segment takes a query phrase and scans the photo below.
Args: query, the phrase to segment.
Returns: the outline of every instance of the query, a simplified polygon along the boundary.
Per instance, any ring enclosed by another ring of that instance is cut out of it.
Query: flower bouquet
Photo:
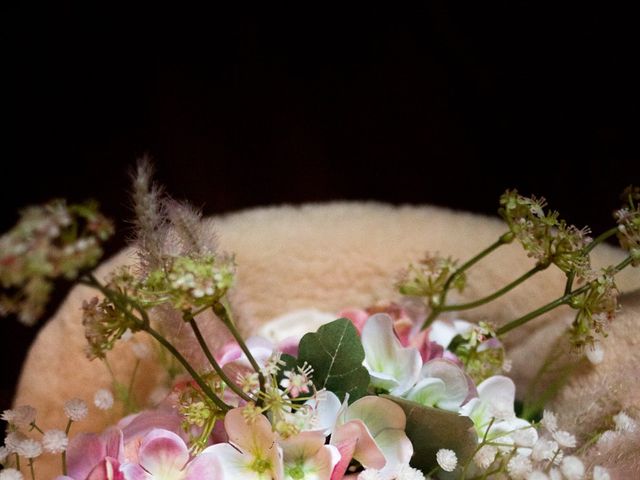
[[[51,398],[50,404],[63,403],[63,408],[20,404],[2,415],[9,426],[1,455],[1,479],[39,478],[74,479],[427,479],[614,479],[616,457],[630,473],[636,466],[623,449],[637,428],[633,401],[614,404],[596,428],[591,416],[579,432],[564,425],[578,426],[570,405],[557,415],[549,405],[577,393],[566,386],[584,370],[606,364],[604,340],[619,306],[617,280],[638,285],[624,276],[640,263],[640,191],[630,188],[624,194],[624,206],[615,213],[616,225],[592,239],[587,231],[568,224],[540,200],[508,191],[500,198],[501,227],[488,245],[477,253],[467,250],[464,261],[431,253],[416,261],[420,244],[406,249],[400,240],[395,248],[415,261],[406,267],[391,253],[381,268],[373,257],[365,260],[373,279],[378,268],[403,270],[390,285],[368,284],[378,295],[354,295],[363,285],[342,282],[339,267],[329,272],[334,295],[329,303],[304,275],[279,280],[266,268],[243,273],[244,258],[251,265],[251,232],[227,220],[248,246],[238,258],[222,252],[209,222],[191,207],[168,198],[152,183],[149,163],[140,162],[134,180],[136,262],[130,259],[115,268],[94,270],[113,227],[94,204],[68,205],[60,201],[26,210],[19,224],[0,239],[0,308],[30,324],[41,316],[55,277],[74,279],[83,286],[70,296],[81,315],[86,355],[93,366],[78,365],[78,372],[104,370],[86,377],[95,409],[90,415],[87,401],[60,387],[69,398]],[[508,266],[522,248],[534,265],[486,293],[476,275],[486,257],[505,253]],[[609,252],[597,259],[610,261],[597,270],[591,263],[597,246],[616,234],[627,253]],[[531,286],[526,310],[516,313],[501,302],[506,294]],[[527,361],[521,338],[538,334],[549,336],[536,358]],[[274,295],[274,282],[311,291],[302,303]],[[286,303],[290,312],[260,311],[259,303]],[[545,290],[562,284],[555,296],[539,302],[542,276]],[[513,372],[528,390],[517,395]],[[290,235],[291,222],[269,241]],[[86,431],[94,414],[99,431]],[[290,271],[302,271],[310,265],[288,265]],[[359,239],[348,255],[358,256]],[[322,310],[308,308],[315,297]],[[520,350],[517,363],[511,360],[511,352]],[[260,285],[240,292],[240,285]],[[568,320],[556,322],[559,310]],[[349,245],[347,234],[338,241]],[[251,324],[250,317],[266,319]]]

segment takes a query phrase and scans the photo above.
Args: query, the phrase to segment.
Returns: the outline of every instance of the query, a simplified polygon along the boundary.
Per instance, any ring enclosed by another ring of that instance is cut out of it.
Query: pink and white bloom
[[[480,440],[486,436],[487,439],[500,438],[500,443],[519,446],[519,454],[530,454],[531,449],[538,439],[537,431],[526,421],[516,417],[514,409],[515,393],[515,385],[510,378],[498,375],[487,378],[477,386],[478,397],[472,399],[460,408],[459,413],[466,416],[470,417],[473,422]]]
[[[197,480],[206,478],[213,480],[222,479],[221,468],[217,457],[203,452],[191,460],[188,448],[184,441],[176,434],[167,430],[159,429],[154,429],[145,436],[139,449],[137,463],[124,463],[120,468],[124,480]]]
[[[401,407],[389,400],[374,396],[367,396],[356,401],[351,405],[347,407],[345,401],[336,417],[336,422],[331,438],[331,444],[336,446],[340,452],[341,458],[334,471],[332,479],[340,479],[344,474],[352,458],[356,459],[366,468],[372,468],[385,472],[392,471],[400,465],[408,463],[413,453],[413,447],[405,432],[406,422],[406,417]],[[330,391],[326,395],[333,395]]]
[[[110,428],[101,435],[88,433],[76,435],[69,444],[67,451],[67,465],[68,477],[58,477],[62,478],[70,478],[74,480],[120,480],[124,479],[119,470],[120,465],[124,458],[124,444],[122,431],[116,428]]]
[[[282,450],[277,442],[277,438],[267,418],[262,415],[258,415],[249,422],[244,416],[242,408],[236,408],[229,411],[226,415],[224,421],[225,428],[229,438],[229,443],[221,443],[206,448],[201,454],[215,458],[219,466],[219,476],[214,478],[238,480],[283,480],[284,474]]]
[[[393,321],[389,315],[381,313],[371,316],[364,325],[361,338],[365,354],[365,359],[363,364],[367,369],[371,377],[371,384],[375,387],[382,388],[388,391],[393,395],[402,395],[414,386],[419,377],[422,364],[421,356],[418,350],[412,347],[403,347],[393,330]]]
[[[469,394],[469,386],[467,378],[462,369],[452,362],[442,359],[435,359],[424,364],[422,368],[417,383],[403,396],[411,400],[426,406],[435,407],[451,411],[457,411],[464,402]]]
[[[325,445],[325,435],[319,431],[307,431],[279,441],[283,450],[284,470],[284,480],[296,480],[300,479],[311,480],[330,480],[332,474],[341,457],[337,448],[332,445]]]

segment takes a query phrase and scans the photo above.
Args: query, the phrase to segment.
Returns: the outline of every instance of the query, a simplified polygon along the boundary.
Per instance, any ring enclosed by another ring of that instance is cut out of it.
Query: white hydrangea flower
[[[107,410],[111,409],[114,403],[114,399],[112,394],[110,390],[106,389],[99,389],[94,396],[94,403],[97,408],[101,410]]]
[[[593,470],[593,480],[611,480],[611,478],[609,472],[603,467],[599,466],[595,466]]]
[[[573,448],[577,445],[577,441],[574,435],[566,431],[560,430],[552,432],[553,438],[557,441],[560,446],[568,448]]]
[[[33,439],[28,439],[28,438],[18,443],[16,449],[16,453],[21,456],[30,459],[36,458],[42,454],[43,448],[41,443]]]
[[[617,432],[627,432],[632,433],[636,431],[637,427],[637,422],[623,411],[622,411],[613,417],[616,427]]]
[[[17,470],[13,468],[9,468],[7,469],[3,469],[0,473],[0,480],[23,480],[24,478],[22,474]]]
[[[88,408],[87,404],[83,400],[76,398],[67,401],[64,405],[64,411],[66,416],[73,421],[80,421],[84,419],[88,414]]]
[[[562,473],[566,478],[568,480],[583,480],[585,473],[585,468],[583,463],[578,457],[574,456],[566,456],[563,460],[560,468]]]
[[[439,466],[446,472],[450,472],[454,471],[457,465],[457,457],[456,453],[452,450],[448,449],[439,449],[436,455],[436,459]]]
[[[15,426],[22,427],[26,427],[30,425],[35,421],[37,412],[35,408],[29,405],[23,405],[17,407],[14,409],[5,410],[1,415],[1,419]]]
[[[56,454],[64,452],[67,448],[68,444],[68,438],[65,432],[61,430],[52,429],[54,430],[49,430],[44,433],[42,442],[43,444],[44,450],[50,453]]]
[[[531,460],[527,456],[519,455],[515,455],[508,461],[507,468],[508,472],[514,480],[526,480],[527,476],[532,472],[533,468]]]

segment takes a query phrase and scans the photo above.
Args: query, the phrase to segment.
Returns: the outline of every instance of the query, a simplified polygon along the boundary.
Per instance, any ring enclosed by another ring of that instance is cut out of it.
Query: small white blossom
[[[561,447],[573,448],[577,445],[577,441],[574,435],[566,431],[560,430],[551,433],[553,437]]]
[[[476,464],[483,469],[487,469],[494,461],[498,450],[495,446],[489,445],[483,445],[478,451],[475,455],[473,459]]]
[[[23,480],[24,478],[22,474],[18,470],[11,468],[7,468],[9,469],[3,469],[0,473],[0,480]]]
[[[6,446],[0,446],[0,464],[4,463],[11,452],[9,450]]]
[[[601,434],[596,443],[597,447],[601,449],[606,449],[610,448],[614,441],[615,441],[620,437],[621,433],[611,430],[607,430]]]
[[[395,480],[425,480],[424,474],[420,471],[411,467],[407,464],[402,464],[399,468],[395,476]]]
[[[114,403],[114,399],[112,394],[110,390],[106,389],[99,389],[94,396],[94,403],[97,408],[101,410],[107,410],[111,409]]]
[[[549,440],[542,438],[540,438],[533,447],[532,452],[532,459],[537,462],[548,461],[555,457],[555,462],[558,463],[562,458],[562,451],[556,455],[559,449],[559,446],[557,442],[553,440]]]
[[[532,472],[532,465],[531,461],[528,457],[520,455],[516,455],[510,459],[507,465],[507,469],[509,473],[514,480],[526,480],[527,476]]]
[[[543,471],[538,470],[531,472],[527,477],[526,476],[527,480],[548,480],[549,478],[546,473],[543,472]]]
[[[141,360],[145,359],[149,357],[151,353],[149,348],[147,344],[143,343],[138,343],[136,342],[131,344],[131,348],[136,358],[137,358]]]
[[[41,443],[33,439],[26,439],[18,443],[16,449],[16,453],[21,456],[30,459],[35,458],[42,454],[43,449]]]
[[[604,356],[604,351],[601,346],[599,342],[594,343],[586,346],[585,351],[585,355],[590,362],[594,365],[597,365],[603,362]]]
[[[14,408],[16,409],[5,410],[0,418],[5,421],[13,425],[21,427],[25,427],[31,425],[31,423],[35,422],[36,416],[36,409],[29,405],[24,405]]]
[[[610,474],[608,472],[604,467],[599,466],[595,466],[593,470],[593,480],[611,480]]]
[[[379,470],[373,469],[367,469],[365,470],[364,470],[358,475],[357,480],[382,480],[382,478],[379,472]]]
[[[6,435],[5,441],[5,445],[9,453],[16,453],[19,444],[28,438],[22,433],[18,431],[14,431],[10,432]]]
[[[552,468],[549,472],[549,474],[550,480],[563,480],[563,477],[561,471],[556,468]]]
[[[566,478],[568,480],[583,480],[585,472],[585,468],[581,460],[574,456],[568,456],[563,459],[560,469],[561,468],[562,473]]]
[[[439,466],[446,472],[450,472],[454,471],[457,465],[457,458],[456,454],[453,450],[447,449],[439,449],[436,455],[436,459]]]
[[[541,423],[549,432],[553,432],[557,430],[558,427],[556,414],[551,411],[545,409],[543,412],[543,417]]]
[[[613,417],[616,427],[617,432],[627,432],[632,433],[636,431],[637,427],[637,422],[623,411],[622,411]]]
[[[75,398],[65,402],[64,407],[64,411],[66,416],[73,421],[80,421],[87,417],[88,411],[87,403],[80,399]]]
[[[68,444],[68,438],[65,432],[61,430],[52,429],[54,430],[49,430],[44,433],[42,442],[43,444],[44,450],[50,453],[56,454],[64,452],[67,448]]]

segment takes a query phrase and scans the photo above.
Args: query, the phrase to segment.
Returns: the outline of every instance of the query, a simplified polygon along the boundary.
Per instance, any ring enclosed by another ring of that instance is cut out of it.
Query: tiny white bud
[[[588,360],[594,365],[597,365],[603,362],[604,356],[604,351],[601,346],[599,342],[589,345],[585,349],[585,354]]]
[[[94,396],[94,404],[98,409],[103,410],[108,410],[112,408],[114,400],[113,396],[110,390],[104,389],[99,389]]]
[[[38,457],[42,452],[43,448],[41,443],[33,439],[26,439],[20,442],[19,442],[16,448],[16,453],[21,456],[30,459]]]
[[[569,480],[581,480],[584,478],[585,470],[584,466],[581,460],[574,456],[568,456],[564,458],[560,468],[561,468],[562,474]]]
[[[5,410],[0,418],[6,422],[16,426],[22,427],[26,427],[30,425],[35,422],[37,411],[36,413],[36,409],[29,405],[24,405],[14,408],[16,409]]]
[[[623,411],[622,411],[613,417],[616,427],[617,432],[627,432],[632,433],[636,431],[637,427],[637,422]]]
[[[23,480],[24,478],[21,472],[13,468],[7,468],[0,471],[0,480]]]
[[[603,467],[599,466],[595,466],[593,470],[593,480],[609,480],[611,479],[610,475],[607,470]]]
[[[50,453],[56,454],[64,452],[67,448],[68,444],[68,438],[65,432],[61,430],[57,430],[49,430],[44,433],[42,442],[43,444],[44,450]]]
[[[457,458],[456,454],[453,450],[447,449],[439,449],[436,455],[436,459],[439,466],[446,472],[450,472],[454,471],[457,465]]]
[[[73,421],[80,421],[87,417],[88,409],[87,405],[83,400],[75,398],[65,402],[64,407],[64,411],[66,416]]]

